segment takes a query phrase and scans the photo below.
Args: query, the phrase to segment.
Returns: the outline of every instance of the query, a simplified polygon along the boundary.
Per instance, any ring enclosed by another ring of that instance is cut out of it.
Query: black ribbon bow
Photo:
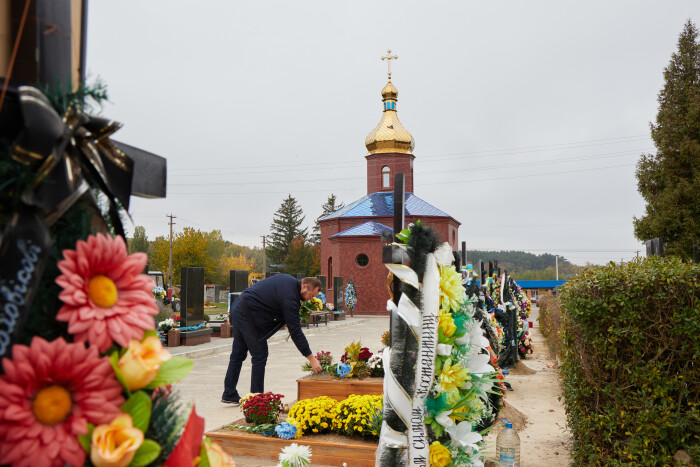
[[[23,86],[18,89],[19,107],[24,126],[10,148],[12,159],[33,168],[38,172],[35,182],[24,190],[21,201],[10,216],[0,239],[0,357],[6,356],[21,330],[38,285],[51,244],[49,227],[92,187],[101,190],[109,200],[109,216],[116,233],[125,236],[119,213],[119,204],[128,211],[133,169],[133,161],[114,146],[108,137],[122,127],[119,123],[87,114],[72,106],[62,118],[54,109],[47,98],[36,88]]]

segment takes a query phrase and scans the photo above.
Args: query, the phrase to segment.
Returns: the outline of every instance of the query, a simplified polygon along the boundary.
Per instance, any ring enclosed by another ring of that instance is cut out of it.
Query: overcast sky
[[[168,198],[159,200],[132,199],[134,225],[144,225],[149,239],[168,234],[167,213],[177,215],[175,230],[188,226],[207,231],[220,229],[225,240],[256,247],[270,227],[274,213],[289,192],[300,202],[310,227],[331,192],[346,204],[366,195],[365,137],[380,121],[382,110],[380,91],[386,83],[387,64],[379,59],[389,48],[400,58],[392,64],[392,81],[399,90],[398,117],[415,138],[415,194],[461,221],[459,236],[469,249],[521,250],[559,254],[578,264],[632,258],[644,246],[633,237],[632,218],[644,214],[644,202],[636,190],[635,163],[643,152],[654,152],[648,124],[655,119],[664,72],[686,20],[700,21],[700,1],[690,1],[482,2],[334,1],[94,1],[89,4],[88,71],[107,83],[110,100],[101,113],[125,124],[114,138],[168,158]]]

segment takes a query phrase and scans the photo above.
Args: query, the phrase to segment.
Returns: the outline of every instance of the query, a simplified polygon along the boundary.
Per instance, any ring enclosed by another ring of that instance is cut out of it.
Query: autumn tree
[[[223,256],[219,261],[219,265],[217,277],[215,283],[220,284],[228,284],[230,279],[230,270],[247,270],[249,273],[254,272],[255,266],[255,260],[251,258],[247,258],[242,252],[237,255],[235,256]]]
[[[666,253],[691,258],[693,242],[700,242],[700,47],[697,28],[688,20],[678,40],[678,50],[672,54],[671,61],[664,71],[665,84],[658,96],[659,107],[655,123],[649,125],[656,150],[656,154],[644,154],[637,166],[638,190],[647,203],[644,217],[634,219],[635,236],[642,241],[662,236]]]
[[[204,267],[205,283],[214,283],[219,269],[219,258],[212,257],[210,251],[217,251],[219,247],[211,244],[218,242],[219,235],[214,235],[189,227],[185,227],[182,232],[175,234],[173,238],[173,284],[181,284],[181,267]],[[164,237],[157,237],[152,246],[153,265],[162,271],[168,271],[169,243]]]
[[[314,276],[320,274],[320,245],[307,243],[302,236],[298,236],[293,239],[289,248],[287,256],[285,260],[285,273],[292,274],[300,273],[306,276]]]
[[[270,227],[271,231],[268,238],[269,246],[267,253],[273,262],[278,263],[285,261],[287,257],[291,243],[295,238],[300,236],[305,238],[309,232],[307,228],[301,229],[301,225],[305,218],[303,212],[296,199],[289,194],[287,198],[283,201],[280,207],[274,214],[273,221]]]
[[[310,240],[313,243],[319,243],[321,240],[321,234],[319,220],[320,219],[344,207],[344,203],[338,203],[337,198],[333,193],[328,198],[326,203],[322,204],[322,213],[315,221]]]
[[[143,226],[136,226],[134,232],[133,238],[129,239],[128,244],[129,254],[137,252],[141,252],[148,253],[149,248],[149,244],[145,229]]]

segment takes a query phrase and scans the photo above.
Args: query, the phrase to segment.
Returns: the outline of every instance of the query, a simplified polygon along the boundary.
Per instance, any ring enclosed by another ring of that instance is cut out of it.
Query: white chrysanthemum
[[[312,455],[310,447],[305,445],[298,445],[294,443],[289,446],[285,447],[279,455],[280,463],[278,467],[301,467],[310,464],[310,459]]]

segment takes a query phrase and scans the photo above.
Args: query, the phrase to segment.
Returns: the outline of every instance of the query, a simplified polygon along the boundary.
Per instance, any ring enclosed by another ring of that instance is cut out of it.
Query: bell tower
[[[367,161],[367,194],[385,191],[393,191],[394,173],[405,173],[406,192],[413,192],[413,161],[415,157],[412,152],[415,145],[414,137],[403,126],[398,119],[396,107],[398,95],[398,91],[391,81],[391,60],[398,59],[396,55],[392,55],[389,49],[386,56],[381,58],[388,61],[388,82],[381,92],[383,103],[383,114],[379,123],[367,136],[365,142],[368,153],[365,157]]]

